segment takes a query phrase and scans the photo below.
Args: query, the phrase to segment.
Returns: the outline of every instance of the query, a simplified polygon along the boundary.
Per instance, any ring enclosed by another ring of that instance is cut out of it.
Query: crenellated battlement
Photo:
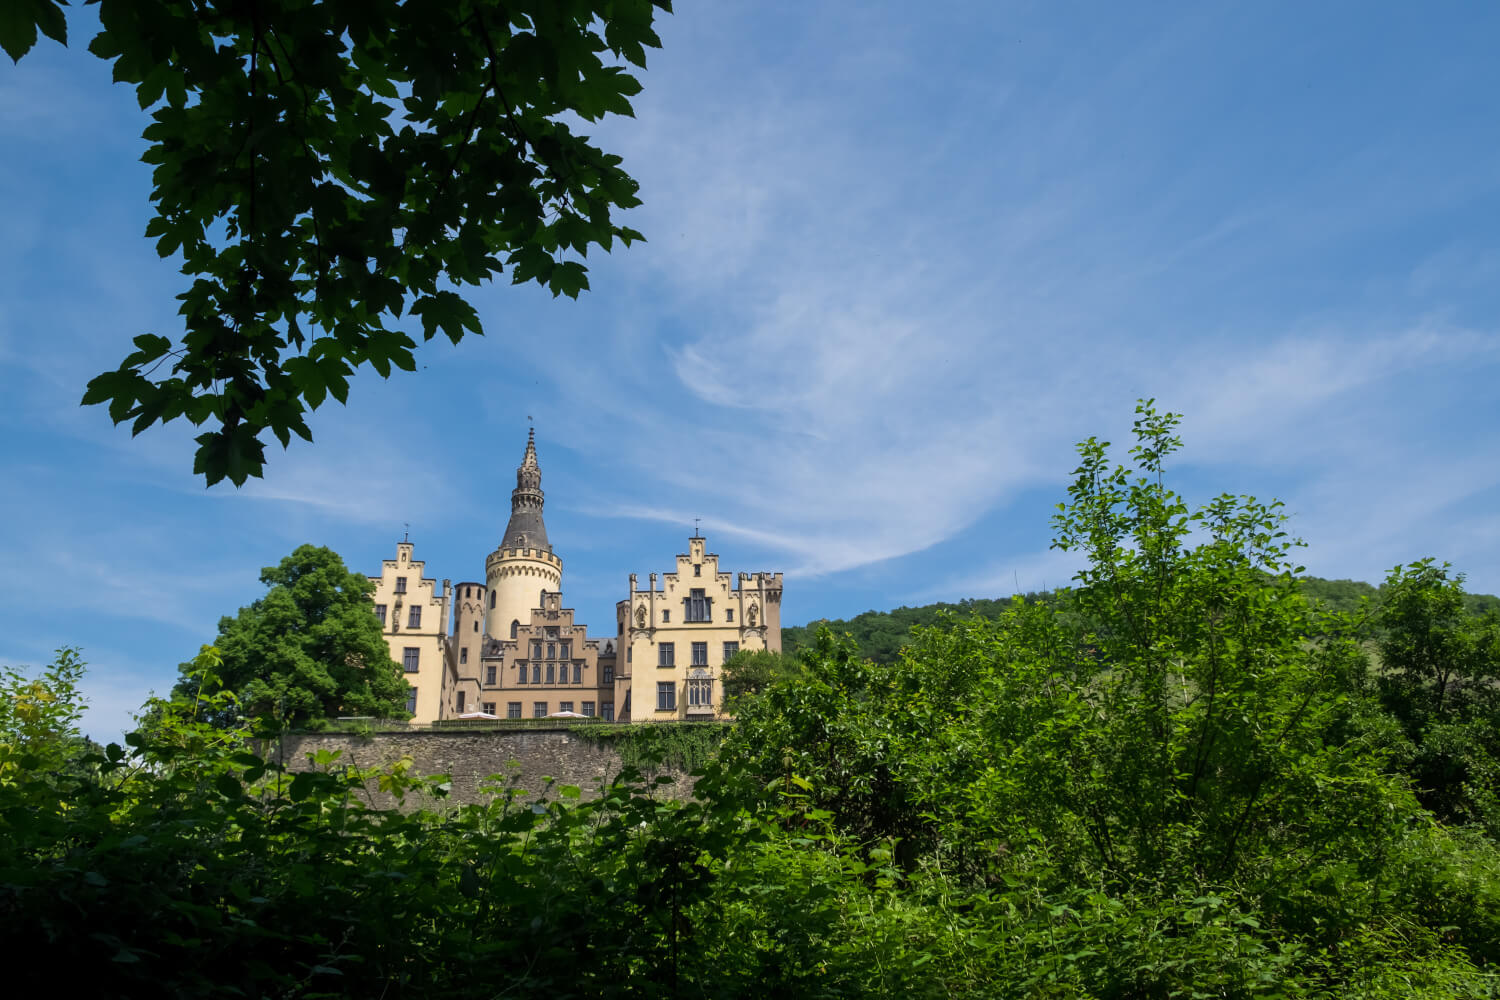
[[[552,565],[560,574],[562,567],[562,559],[547,550],[530,548],[511,548],[501,547],[492,552],[486,559],[486,572],[492,571],[495,566],[508,561],[535,561]]]

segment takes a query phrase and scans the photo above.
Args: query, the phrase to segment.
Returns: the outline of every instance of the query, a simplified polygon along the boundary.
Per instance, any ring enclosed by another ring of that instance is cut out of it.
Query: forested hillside
[[[813,645],[819,630],[825,626],[836,634],[851,636],[862,654],[879,663],[892,663],[910,639],[912,627],[937,625],[945,614],[966,617],[995,618],[1011,605],[1011,599],[986,599],[974,598],[953,603],[941,602],[915,607],[902,606],[890,611],[867,611],[846,620],[819,619],[803,626],[783,627],[783,650],[792,655]],[[1298,578],[1297,585],[1303,595],[1332,611],[1352,613],[1359,611],[1362,601],[1369,601],[1373,610],[1380,607],[1385,587],[1347,579],[1333,580],[1312,576]],[[1463,603],[1468,614],[1477,615],[1500,610],[1500,597],[1484,594],[1464,594]],[[1056,604],[1058,591],[1027,592],[1023,597],[1026,603]]]

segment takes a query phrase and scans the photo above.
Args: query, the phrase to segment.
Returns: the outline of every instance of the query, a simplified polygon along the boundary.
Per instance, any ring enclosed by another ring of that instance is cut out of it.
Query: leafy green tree
[[[1382,669],[1377,682],[1383,704],[1401,723],[1411,745],[1407,765],[1425,805],[1446,821],[1485,823],[1492,836],[1500,836],[1500,614],[1471,615],[1462,575],[1450,575],[1448,564],[1438,565],[1431,558],[1393,569],[1384,586],[1384,601],[1377,618],[1381,631],[1378,643]]]
[[[659,46],[652,19],[670,0],[95,0],[102,28],[88,50],[113,64],[114,80],[134,86],[140,107],[151,114],[143,160],[154,165],[154,217],[145,229],[161,256],[181,259],[183,333],[177,338],[145,332],[117,370],[91,380],[82,402],[107,405],[115,423],[131,421],[133,433],[182,417],[211,429],[199,436],[194,469],[210,483],[261,475],[267,430],[285,446],[293,433],[311,440],[305,414],[331,396],[343,403],[357,368],[414,370],[414,341],[398,325],[406,313],[419,318],[424,340],[483,332],[480,317],[459,290],[502,274],[574,297],[589,286],[582,259],[592,246],[605,250],[643,237],[616,221],[616,212],[638,204],[637,186],[613,156],[574,131],[574,124],[632,112],[630,98],[641,89],[628,67],[645,67],[647,48]],[[54,0],[18,0],[0,11],[0,47],[18,61],[43,34],[66,44],[65,5]]]
[[[12,779],[17,768],[46,773],[65,766],[87,750],[90,745],[77,728],[84,709],[79,687],[85,669],[77,649],[58,649],[52,662],[33,677],[9,666],[0,668],[0,783]]]
[[[1070,492],[1055,521],[1057,547],[1083,554],[1088,565],[1054,603],[1015,601],[994,619],[953,617],[917,631],[896,664],[875,664],[825,631],[805,670],[745,700],[722,754],[772,789],[800,789],[810,808],[787,833],[801,838],[819,817],[861,846],[870,862],[888,850],[916,898],[962,900],[943,912],[961,935],[995,944],[963,953],[1017,995],[1089,996],[1400,995],[1401,983],[1429,983],[1432,994],[1458,996],[1480,979],[1474,963],[1492,960],[1499,858],[1492,843],[1463,844],[1432,828],[1405,784],[1389,772],[1379,727],[1363,724],[1366,658],[1349,622],[1304,599],[1278,505],[1226,494],[1194,509],[1166,485],[1166,463],[1178,448],[1177,417],[1140,406],[1131,464],[1113,462],[1106,442],[1086,440]]]
[[[177,698],[201,703],[205,716],[226,725],[237,715],[271,716],[290,726],[314,726],[336,715],[370,715],[386,718],[406,718],[406,685],[399,666],[393,660],[369,601],[373,586],[367,577],[349,571],[335,551],[303,544],[277,566],[265,568],[259,577],[269,592],[234,616],[221,618],[215,645],[219,662],[207,673],[194,664],[182,664],[182,678],[173,693]],[[238,706],[206,702],[201,693],[220,687],[236,695]]]
[[[741,649],[723,663],[723,690],[728,703],[729,711],[733,712],[733,701],[745,695],[759,694],[778,681],[799,674],[802,668],[799,660],[792,655],[766,650],[747,650]]]

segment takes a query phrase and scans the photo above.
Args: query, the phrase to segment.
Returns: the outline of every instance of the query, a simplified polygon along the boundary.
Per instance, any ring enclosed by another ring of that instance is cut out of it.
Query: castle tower
[[[531,620],[531,611],[543,606],[542,591],[560,591],[562,564],[548,542],[543,516],[544,497],[534,441],[534,431],[530,431],[521,466],[517,470],[517,485],[512,494],[512,513],[499,546],[486,560],[487,602],[484,631],[490,638],[511,639],[513,631]]]
[[[450,665],[454,686],[448,707],[458,714],[458,693],[463,691],[463,712],[481,710],[482,701],[479,683],[482,678],[481,658],[483,654],[484,636],[482,632],[486,611],[486,595],[484,585],[470,580],[454,586],[454,606],[452,632],[448,640]]]

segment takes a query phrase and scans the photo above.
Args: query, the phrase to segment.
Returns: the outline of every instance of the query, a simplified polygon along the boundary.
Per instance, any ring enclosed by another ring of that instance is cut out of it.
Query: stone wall
[[[445,803],[473,803],[484,797],[479,788],[493,775],[523,791],[528,799],[539,797],[558,798],[555,787],[547,792],[547,781],[578,786],[585,798],[594,798],[622,769],[619,753],[609,744],[601,745],[561,726],[556,729],[477,730],[473,729],[398,731],[369,733],[288,733],[279,747],[280,760],[291,770],[309,770],[312,756],[320,750],[340,751],[339,763],[360,768],[384,767],[410,757],[413,771],[426,776],[445,774],[451,778],[452,790]],[[691,781],[684,773],[666,772],[674,781],[654,794],[683,798],[691,794]],[[384,808],[396,804],[392,798],[371,788],[373,804]],[[429,807],[437,804],[424,796],[405,805]]]

